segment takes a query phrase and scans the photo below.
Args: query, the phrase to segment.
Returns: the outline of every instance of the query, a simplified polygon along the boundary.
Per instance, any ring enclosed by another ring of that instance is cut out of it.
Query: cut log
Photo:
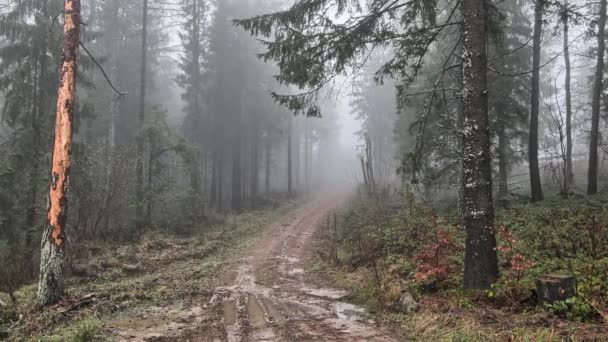
[[[537,299],[538,305],[551,304],[558,301],[562,301],[574,296],[576,293],[576,286],[574,276],[554,274],[548,274],[540,277],[537,281]]]

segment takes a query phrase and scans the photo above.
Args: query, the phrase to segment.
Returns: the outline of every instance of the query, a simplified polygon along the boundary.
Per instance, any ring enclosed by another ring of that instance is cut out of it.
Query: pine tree
[[[530,112],[529,140],[528,147],[529,166],[530,174],[531,198],[532,202],[542,201],[544,197],[543,195],[538,157],[538,142],[539,140],[538,133],[540,102],[540,74],[541,52],[542,33],[543,23],[543,15],[545,4],[545,0],[535,0],[534,15],[535,13],[533,39],[533,52],[532,75],[531,107]]]
[[[206,151],[211,140],[206,137],[209,122],[203,112],[202,98],[203,94],[203,67],[205,62],[204,57],[205,53],[204,48],[207,39],[205,34],[207,10],[208,6],[205,0],[184,0],[181,5],[185,16],[184,31],[180,36],[184,48],[184,52],[180,66],[182,73],[178,76],[177,82],[184,90],[182,98],[186,104],[185,110],[186,116],[184,123],[184,135],[197,150],[192,161],[190,180],[192,191],[192,201],[199,204],[203,201],[201,185],[201,159],[207,160]],[[200,216],[200,210],[195,210],[195,216]]]
[[[40,270],[40,278],[37,299],[38,305],[43,306],[56,302],[63,297],[64,285],[64,265],[68,201],[67,197],[71,167],[71,156],[73,129],[73,118],[75,106],[77,65],[80,39],[80,0],[65,0],[62,54],[62,62],[60,71],[55,128],[55,138],[53,153],[49,197],[48,220],[42,239]]]
[[[607,0],[601,0],[599,9],[597,25],[597,60],[593,92],[591,120],[591,127],[589,153],[588,181],[587,194],[591,195],[597,193],[598,189],[598,155],[599,133],[599,119],[601,108],[601,103],[603,88],[604,73],[605,37]]]

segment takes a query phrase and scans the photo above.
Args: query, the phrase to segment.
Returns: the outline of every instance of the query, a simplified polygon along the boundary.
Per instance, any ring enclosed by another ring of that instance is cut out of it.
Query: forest
[[[607,0],[0,0],[0,341],[34,341],[608,341],[608,147],[602,132],[608,128],[608,90],[606,58]]]

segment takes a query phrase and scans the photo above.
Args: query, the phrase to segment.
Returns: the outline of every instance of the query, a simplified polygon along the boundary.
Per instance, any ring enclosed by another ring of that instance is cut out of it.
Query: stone
[[[417,311],[419,307],[419,305],[414,299],[410,291],[406,290],[402,290],[399,302],[399,311],[403,313],[408,314],[413,313]]]

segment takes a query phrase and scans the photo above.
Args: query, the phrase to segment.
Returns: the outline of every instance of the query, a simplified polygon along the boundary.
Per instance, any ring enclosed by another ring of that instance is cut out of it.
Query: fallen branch
[[[87,295],[82,298],[77,302],[71,305],[65,310],[61,312],[62,314],[66,314],[72,311],[74,311],[92,303],[96,301],[96,293],[92,293]]]

